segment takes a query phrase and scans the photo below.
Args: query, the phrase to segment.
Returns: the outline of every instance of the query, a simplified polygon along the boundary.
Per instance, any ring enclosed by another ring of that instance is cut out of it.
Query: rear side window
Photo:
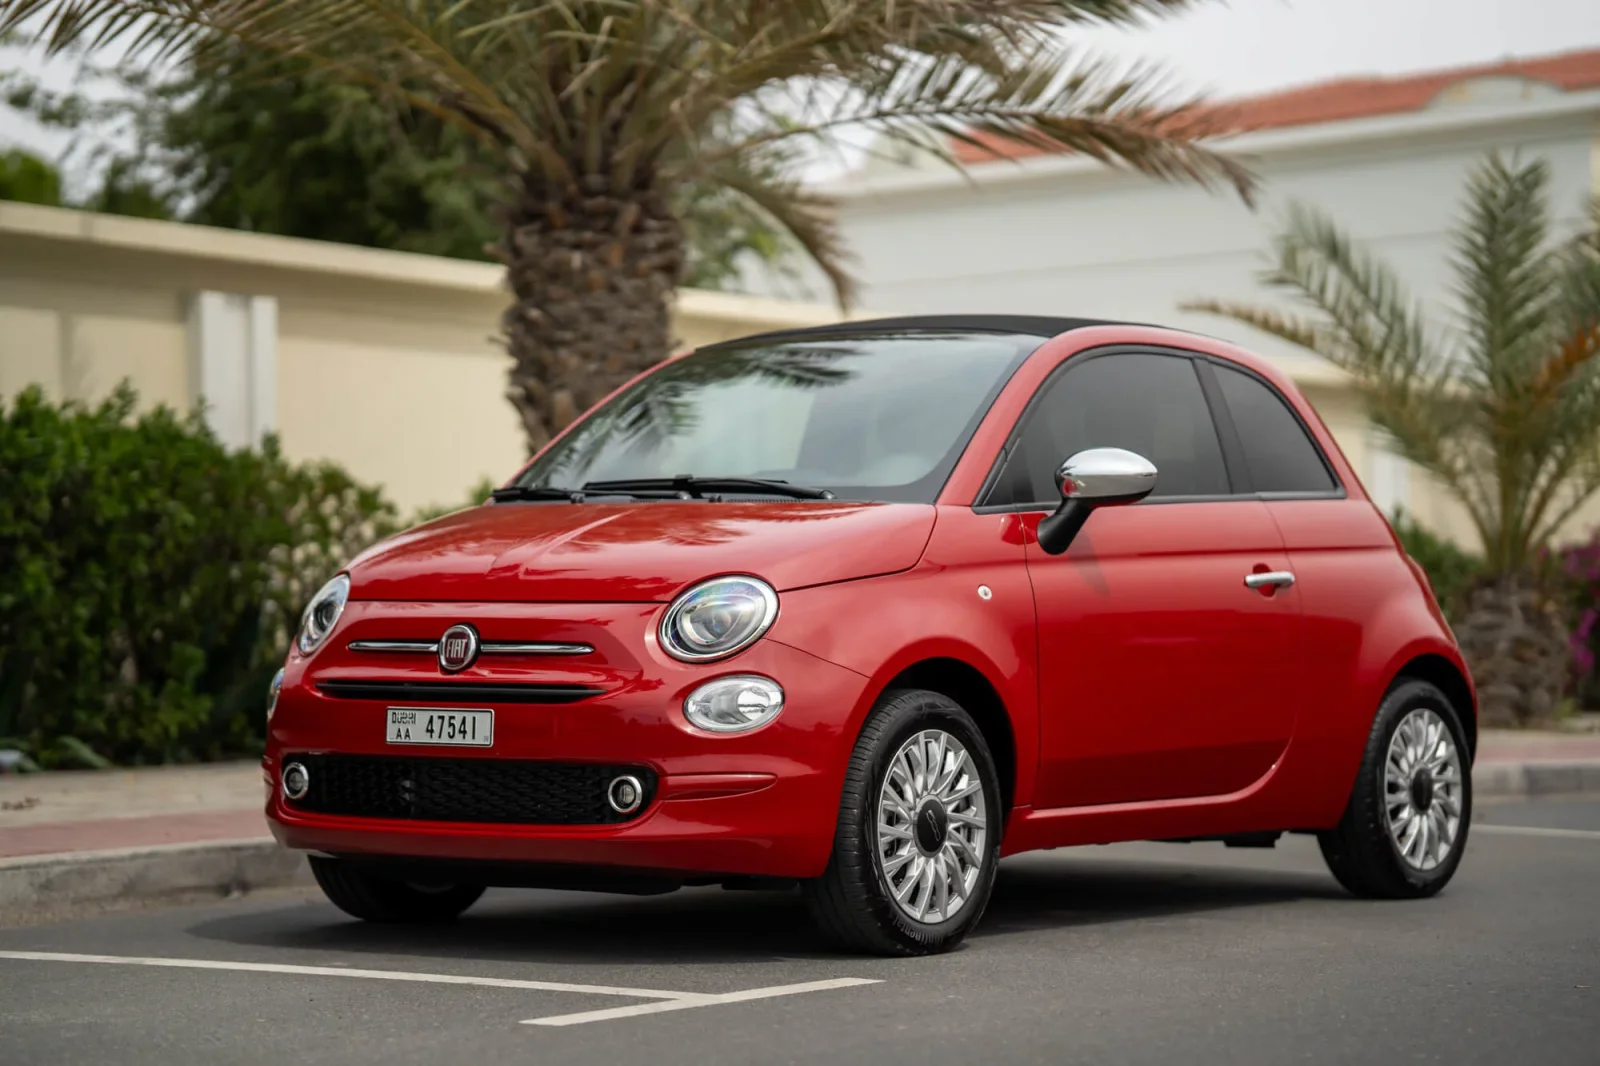
[[[1070,455],[1089,448],[1117,447],[1142,455],[1156,466],[1158,474],[1154,497],[1227,495],[1230,489],[1219,440],[1195,367],[1189,358],[1141,353],[1100,355],[1068,367],[1043,387],[1044,391],[1027,415],[1012,467],[1020,463],[1027,486],[1013,469],[1006,479],[1017,502],[1059,501],[1053,474]]]
[[[1219,385],[1237,431],[1254,491],[1292,493],[1327,492],[1337,489],[1337,485],[1314,441],[1284,399],[1273,389],[1250,374],[1213,363]]]

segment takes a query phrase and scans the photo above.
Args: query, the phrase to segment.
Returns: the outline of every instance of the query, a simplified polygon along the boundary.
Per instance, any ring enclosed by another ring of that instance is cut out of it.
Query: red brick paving
[[[264,837],[270,835],[261,810],[238,811],[202,812],[36,824],[0,828],[0,859],[19,856]]]
[[[1490,731],[1483,735],[1477,757],[1478,762],[1502,763],[1507,762],[1559,762],[1566,763],[1600,761],[1600,733],[1578,734]]]

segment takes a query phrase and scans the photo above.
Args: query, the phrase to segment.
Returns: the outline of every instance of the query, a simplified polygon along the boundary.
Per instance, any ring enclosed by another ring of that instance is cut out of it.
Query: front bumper
[[[263,768],[267,817],[274,836],[287,847],[337,855],[460,860],[521,864],[565,864],[698,875],[812,877],[822,874],[831,851],[846,762],[869,696],[863,676],[769,639],[722,663],[689,666],[663,656],[648,637],[654,606],[583,605],[580,613],[596,618],[595,654],[577,667],[577,679],[607,690],[602,695],[560,705],[431,700],[417,703],[337,698],[317,690],[316,681],[374,673],[375,663],[343,650],[353,632],[392,627],[391,604],[351,604],[351,615],[314,658],[290,661],[272,720]],[[297,808],[277,787],[284,756],[326,754],[519,760],[649,766],[659,779],[649,806],[624,824],[566,826],[427,821],[324,814]],[[692,728],[681,713],[683,696],[713,676],[756,672],[776,679],[786,691],[785,709],[775,722],[747,734],[717,737]],[[390,705],[488,707],[496,711],[493,748],[388,746],[383,723]],[[443,629],[444,619],[473,621],[489,638],[496,623],[526,637],[545,609],[492,604],[495,617],[461,604],[407,605],[413,630]],[[539,682],[574,680],[574,668],[559,663],[498,663],[460,675],[464,679]],[[385,665],[384,676],[399,679],[429,674],[426,663]],[[440,617],[419,622],[418,612]]]

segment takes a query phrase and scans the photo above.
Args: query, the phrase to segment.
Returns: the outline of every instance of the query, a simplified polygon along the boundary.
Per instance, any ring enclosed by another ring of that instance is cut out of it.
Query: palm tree
[[[1496,154],[1486,158],[1470,176],[1453,259],[1459,310],[1451,323],[1428,323],[1393,273],[1354,244],[1332,221],[1310,208],[1293,206],[1262,280],[1312,309],[1310,317],[1210,300],[1187,306],[1224,315],[1310,350],[1351,374],[1373,421],[1391,439],[1397,452],[1428,473],[1462,504],[1482,544],[1486,579],[1472,594],[1456,629],[1477,681],[1486,721],[1519,723],[1551,714],[1567,677],[1564,622],[1538,586],[1535,562],[1557,532],[1600,487],[1600,239],[1600,199],[1592,205],[1580,233],[1561,241],[1552,238],[1546,192],[1550,176],[1545,161],[1509,162]]]
[[[1196,144],[1215,116],[1163,97],[1161,82],[1147,69],[1119,71],[1069,50],[1062,34],[1083,24],[1128,23],[1188,6],[1188,0],[282,0],[0,0],[0,31],[22,30],[52,50],[123,42],[130,56],[181,57],[202,64],[225,60],[233,49],[308,59],[338,78],[471,129],[503,162],[510,186],[498,252],[515,298],[502,323],[513,364],[508,392],[534,449],[624,378],[667,355],[671,349],[670,305],[686,256],[675,191],[696,180],[747,201],[791,235],[829,276],[843,305],[853,286],[828,202],[802,188],[793,167],[772,167],[772,147],[798,137],[826,144],[846,126],[942,153],[949,140],[996,134],[1080,153],[1157,178],[1230,185],[1247,195],[1252,181],[1242,166]]]

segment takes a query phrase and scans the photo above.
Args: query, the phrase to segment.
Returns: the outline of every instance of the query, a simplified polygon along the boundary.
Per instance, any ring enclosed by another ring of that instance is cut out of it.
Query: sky
[[[1136,28],[1080,30],[1072,35],[1090,49],[1121,59],[1154,61],[1170,71],[1180,88],[1224,97],[1242,95],[1350,75],[1393,75],[1419,70],[1600,47],[1600,0],[1209,0],[1176,17]],[[53,155],[66,147],[63,137],[48,135],[0,106],[0,147],[17,143]],[[0,63],[39,65],[35,57],[0,49]],[[71,65],[57,61],[50,72],[57,85],[71,80]]]
[[[1097,29],[1081,35],[1088,45],[1122,58],[1154,60],[1172,70],[1187,87],[1224,96],[1248,94],[1349,75],[1393,75],[1418,70],[1600,47],[1600,0],[1228,0],[1198,4],[1184,14],[1135,30]]]

